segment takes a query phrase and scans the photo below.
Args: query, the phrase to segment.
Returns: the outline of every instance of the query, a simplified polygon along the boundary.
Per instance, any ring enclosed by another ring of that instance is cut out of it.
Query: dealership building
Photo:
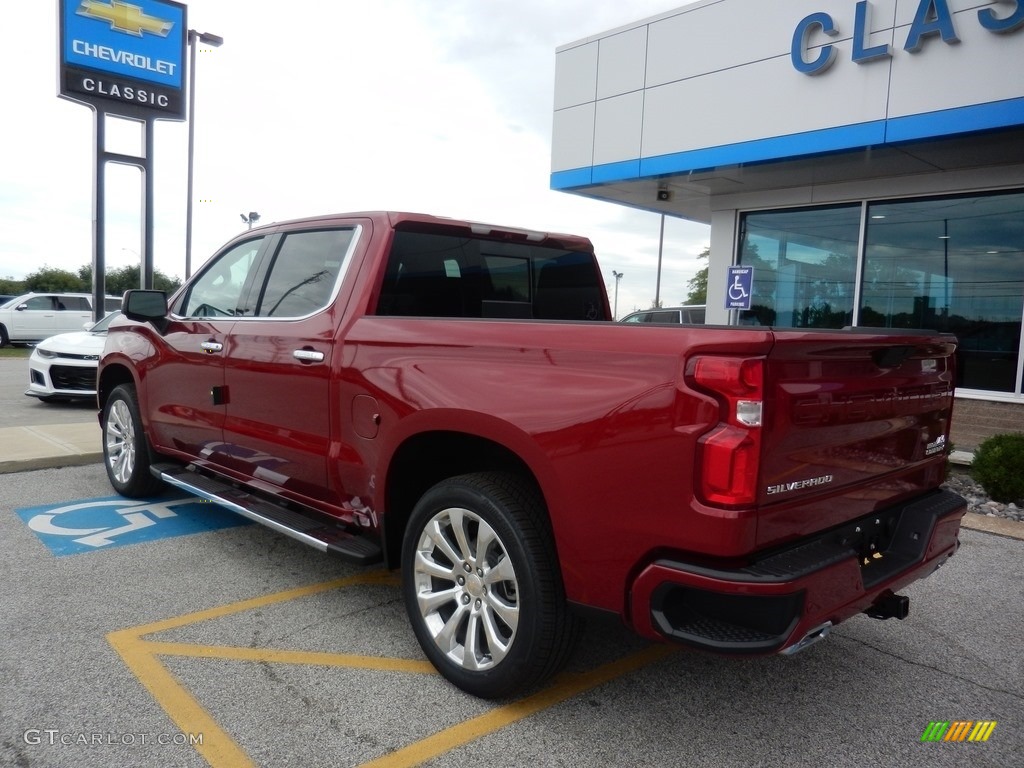
[[[969,449],[994,432],[1024,431],[1024,359],[1021,338],[1024,309],[1024,0],[789,0],[773,3],[744,0],[703,0],[557,48],[551,185],[554,189],[711,224],[707,322],[773,325],[782,328],[923,328],[956,333],[960,342],[953,442]],[[753,267],[748,311],[726,309],[736,265]]]

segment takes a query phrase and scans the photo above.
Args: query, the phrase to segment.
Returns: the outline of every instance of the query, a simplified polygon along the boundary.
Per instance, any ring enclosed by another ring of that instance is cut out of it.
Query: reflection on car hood
[[[102,353],[106,338],[106,334],[95,334],[85,331],[79,331],[53,336],[35,345],[39,348],[54,353],[65,353],[81,355],[98,355]]]

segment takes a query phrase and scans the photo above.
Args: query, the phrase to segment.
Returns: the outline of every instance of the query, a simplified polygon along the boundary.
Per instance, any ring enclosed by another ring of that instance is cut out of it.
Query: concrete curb
[[[43,457],[32,459],[5,461],[0,461],[0,475],[39,470],[84,465],[103,462],[103,452],[95,453],[86,453],[62,456]]]
[[[0,428],[0,474],[94,463],[102,460],[101,432],[98,423],[84,422],[82,423]]]
[[[963,519],[962,527],[974,530],[1003,536],[1020,540],[1024,540],[1024,523],[998,517],[994,517],[968,512]]]

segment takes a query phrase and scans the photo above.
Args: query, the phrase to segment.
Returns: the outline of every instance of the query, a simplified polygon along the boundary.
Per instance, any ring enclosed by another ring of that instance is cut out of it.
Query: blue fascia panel
[[[962,107],[893,119],[887,120],[886,143],[896,143],[928,138],[938,138],[963,133],[1018,126],[1024,126],[1024,98]]]
[[[642,160],[634,160],[599,165],[593,167],[592,181],[596,184],[614,182],[640,178]]]
[[[603,184],[750,163],[788,160],[814,155],[954,135],[971,132],[1024,125],[1024,98],[1020,98],[909,116],[769,138],[557,172],[551,175],[551,188],[556,190],[580,188],[595,184]]]
[[[552,172],[550,182],[550,188],[554,190],[566,190],[590,186],[592,182],[592,168],[588,166],[564,171]]]
[[[804,156],[881,144],[885,139],[885,121],[875,121],[866,123],[784,136],[768,138],[704,149],[676,153],[641,159],[641,176],[646,177],[741,164],[792,159]]]

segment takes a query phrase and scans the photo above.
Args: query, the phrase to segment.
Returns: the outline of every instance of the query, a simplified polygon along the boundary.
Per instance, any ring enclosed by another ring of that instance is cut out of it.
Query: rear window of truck
[[[390,316],[490,318],[526,318],[556,320],[605,320],[603,292],[596,264],[591,254],[523,244],[440,234],[398,231],[394,237],[376,314]]]

